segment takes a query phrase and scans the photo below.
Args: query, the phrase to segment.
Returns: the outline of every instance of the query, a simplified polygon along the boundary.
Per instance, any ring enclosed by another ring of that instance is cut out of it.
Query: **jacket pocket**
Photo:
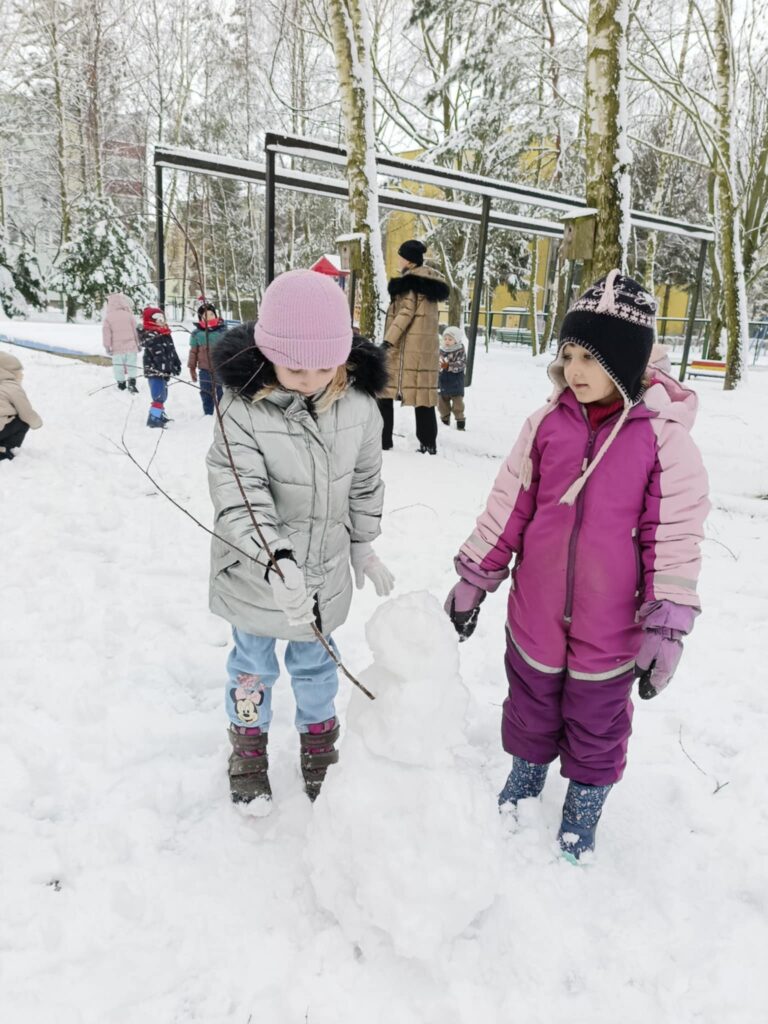
[[[226,555],[214,560],[213,571],[214,578],[217,579],[223,575],[241,564],[241,558],[234,556],[231,552]]]
[[[632,543],[635,561],[636,575],[636,585],[635,596],[639,597],[641,593],[643,582],[643,574],[642,559],[637,528],[633,528],[631,533],[632,539]]]

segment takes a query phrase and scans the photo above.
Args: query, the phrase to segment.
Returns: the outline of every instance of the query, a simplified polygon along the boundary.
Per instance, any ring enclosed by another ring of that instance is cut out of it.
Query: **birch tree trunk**
[[[374,95],[371,56],[371,35],[369,15],[365,0],[328,0],[328,10],[333,39],[336,65],[340,87],[346,137],[349,202],[353,231],[363,236],[362,254],[360,331],[377,342],[383,336],[384,318],[386,310],[386,277],[379,217],[375,149],[376,142],[373,115]]]
[[[716,243],[719,248],[723,318],[727,337],[726,373],[724,386],[726,390],[734,389],[742,379],[747,363],[748,330],[746,294],[741,243],[741,228],[737,197],[737,184],[733,140],[734,92],[734,57],[731,30],[733,0],[715,0],[714,42],[716,65],[716,119],[715,190]]]
[[[669,190],[669,174],[672,162],[672,152],[679,116],[674,106],[669,113],[662,138],[658,169],[657,183],[650,209],[652,213],[661,213]],[[645,287],[651,294],[655,294],[655,268],[658,240],[658,232],[651,231],[647,237],[645,256]],[[682,81],[684,76],[688,52],[694,4],[694,0],[689,0],[686,13],[686,18],[680,52],[677,61],[677,77]]]
[[[616,266],[625,270],[629,235],[630,184],[629,171],[631,156],[626,135],[626,34],[630,0],[589,0],[585,104],[586,199],[588,204],[597,210],[594,250],[591,260],[585,261],[582,282],[584,287]]]

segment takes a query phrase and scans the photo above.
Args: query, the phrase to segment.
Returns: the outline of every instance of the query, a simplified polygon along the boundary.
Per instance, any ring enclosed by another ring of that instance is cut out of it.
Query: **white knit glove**
[[[294,626],[315,622],[314,609],[314,600],[307,592],[302,572],[293,560],[288,558],[281,558],[279,562],[279,568],[284,578],[282,580],[276,570],[271,568],[268,574],[268,579],[276,605],[285,615],[290,625]]]
[[[374,552],[371,543],[364,542],[362,543],[352,543],[350,557],[357,589],[362,589],[366,575],[371,580],[378,596],[388,596],[392,591],[395,581],[394,576],[379,559]]]

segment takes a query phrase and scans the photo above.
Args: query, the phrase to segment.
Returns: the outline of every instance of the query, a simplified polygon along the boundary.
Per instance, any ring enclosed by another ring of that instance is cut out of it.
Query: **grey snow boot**
[[[595,834],[605,800],[612,785],[600,786],[590,785],[570,781],[564,804],[562,821],[558,835],[558,841],[566,859],[577,862],[584,853],[593,851],[595,846]]]
[[[249,803],[257,798],[271,800],[272,793],[268,775],[268,756],[267,752],[268,734],[256,728],[241,732],[237,726],[231,725],[228,734],[233,749],[229,758],[228,771],[232,803]]]
[[[338,762],[339,753],[334,747],[339,737],[340,727],[336,718],[332,718],[324,722],[309,726],[310,732],[300,734],[301,756],[300,754],[301,769],[305,786],[305,793],[313,803],[319,793],[329,766]]]
[[[512,769],[498,798],[498,803],[500,808],[507,804],[516,806],[519,800],[539,796],[544,786],[549,764],[536,764],[514,756]]]

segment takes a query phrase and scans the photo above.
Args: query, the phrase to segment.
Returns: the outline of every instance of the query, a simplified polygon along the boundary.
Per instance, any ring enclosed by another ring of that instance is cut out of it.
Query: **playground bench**
[[[686,375],[688,378],[695,377],[712,377],[720,379],[725,378],[726,368],[726,363],[723,361],[699,359],[691,361],[688,366]]]
[[[512,328],[492,328],[492,338],[504,344],[512,343],[530,346],[531,342],[531,336],[530,331],[523,327],[516,327]]]

